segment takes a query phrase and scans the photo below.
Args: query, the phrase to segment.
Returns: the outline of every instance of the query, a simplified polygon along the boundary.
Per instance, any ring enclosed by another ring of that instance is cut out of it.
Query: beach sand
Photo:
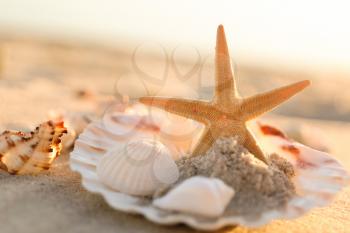
[[[0,83],[0,104],[1,110],[0,129],[21,129],[32,128],[45,119],[49,110],[62,108],[71,111],[91,111],[94,107],[92,101],[75,98],[77,90],[87,88],[100,93],[112,93],[116,77],[124,71],[130,69],[128,64],[129,54],[103,51],[99,53],[94,49],[83,48],[82,51],[94,51],[83,53],[69,48],[50,45],[54,50],[44,50],[41,44],[5,40],[6,59],[4,63]],[[108,206],[101,196],[88,192],[82,188],[80,176],[70,170],[68,162],[69,152],[64,152],[55,162],[51,169],[36,176],[15,176],[0,172],[0,233],[25,232],[29,233],[90,232],[145,232],[194,232],[194,230],[182,225],[167,227],[152,223],[140,216],[123,213],[115,210]],[[349,143],[350,133],[350,123],[346,122],[349,113],[346,108],[341,110],[336,120],[337,102],[322,102],[330,92],[338,93],[335,85],[318,84],[314,79],[313,89],[302,94],[273,114],[267,115],[265,119],[282,128],[291,122],[308,125],[318,128],[327,134],[332,155],[336,158],[350,171]],[[313,210],[303,217],[290,221],[279,220],[257,229],[249,229],[241,227],[223,229],[218,232],[325,232],[348,232],[350,228],[350,187],[346,187],[336,198],[330,206]],[[241,79],[248,77],[241,85],[249,94],[262,89],[269,89],[268,83],[273,83],[270,88],[283,84],[290,82],[277,75],[274,84],[272,77],[265,82],[253,80],[259,74],[241,70]],[[346,94],[336,99],[345,107]],[[326,115],[332,121],[320,120],[314,118],[325,118]],[[317,93],[326,93],[317,98]]]

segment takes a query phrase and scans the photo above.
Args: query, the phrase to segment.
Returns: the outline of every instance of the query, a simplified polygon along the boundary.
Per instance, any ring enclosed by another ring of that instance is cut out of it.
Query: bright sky
[[[350,70],[350,1],[328,0],[292,0],[288,1],[274,0],[202,1],[178,0],[174,1],[158,0],[137,1],[132,0],[0,0],[0,26],[4,29],[22,29],[43,34],[56,35],[74,38],[78,37],[97,41],[113,43],[117,46],[126,38],[136,44],[151,40],[167,46],[175,46],[179,44],[194,46],[205,53],[213,51],[215,43],[215,33],[217,25],[221,23],[225,26],[231,50],[236,54],[235,59],[256,59],[269,63],[273,61],[280,63],[293,63],[317,67],[336,67],[340,70]]]

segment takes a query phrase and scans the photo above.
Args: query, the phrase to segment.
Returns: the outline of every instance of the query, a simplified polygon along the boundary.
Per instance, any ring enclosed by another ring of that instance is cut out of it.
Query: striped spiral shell
[[[3,132],[0,136],[0,168],[12,174],[34,174],[40,172],[40,171],[49,169],[54,159],[60,154],[61,148],[61,137],[67,132],[63,122],[56,122],[48,121],[38,126],[34,131],[30,132],[10,131],[8,130]]]

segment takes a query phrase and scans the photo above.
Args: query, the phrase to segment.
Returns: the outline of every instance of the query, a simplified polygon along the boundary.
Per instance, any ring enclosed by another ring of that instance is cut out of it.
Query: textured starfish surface
[[[157,97],[143,97],[138,100],[145,105],[157,107],[172,113],[201,122],[205,125],[205,129],[192,154],[194,156],[204,154],[211,146],[217,138],[224,136],[237,136],[237,140],[245,147],[256,157],[266,163],[266,157],[263,151],[248,128],[246,122],[274,108],[308,86],[311,83],[307,80],[299,82],[246,98],[243,98],[238,94],[232,68],[223,25],[219,25],[217,32],[215,62],[215,93],[212,101],[193,100],[185,99]]]

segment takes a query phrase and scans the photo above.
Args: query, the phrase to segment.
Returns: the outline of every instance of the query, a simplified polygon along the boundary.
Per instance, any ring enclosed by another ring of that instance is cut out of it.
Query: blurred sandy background
[[[200,1],[178,1],[174,2],[158,1],[102,1],[0,0],[0,124],[1,128],[23,128],[32,127],[46,119],[48,110],[58,108],[73,111],[90,111],[93,107],[89,101],[75,98],[83,90],[99,95],[128,95],[133,99],[146,94],[171,95],[210,99],[214,77],[213,64],[216,28],[219,23],[224,24],[238,82],[239,92],[245,96],[304,79],[312,79],[312,86],[271,113],[265,118],[286,129],[305,125],[317,128],[321,134],[326,136],[330,151],[350,170],[347,141],[350,136],[350,74],[350,28],[346,25],[350,20],[347,2],[335,1],[295,1],[287,3],[276,1],[219,1],[214,4]],[[59,160],[53,170],[39,177],[14,177],[0,172],[0,222],[3,232],[97,232],[186,232],[191,230],[185,227],[170,228],[160,227],[141,218],[120,213],[109,208],[100,197],[81,189],[79,176],[69,171],[66,152]],[[296,221],[277,221],[255,232],[345,232],[349,228],[350,190],[346,189],[331,207],[319,209]],[[248,232],[246,228],[235,228],[223,232]]]
[[[221,1],[214,3],[195,1],[180,1],[173,3],[156,0],[144,2],[134,1],[69,1],[35,0],[31,1],[9,0],[0,0],[0,70],[2,79],[11,82],[44,78],[54,81],[68,84],[73,88],[89,88],[108,93],[118,91],[135,97],[146,94],[178,94],[208,98],[213,81],[213,73],[212,66],[215,42],[215,31],[218,24],[222,23],[225,27],[241,93],[247,95],[303,79],[312,79],[313,86],[280,108],[275,112],[281,114],[319,119],[349,121],[350,117],[349,94],[346,90],[350,81],[350,45],[350,29],[346,24],[350,19],[347,13],[348,3],[341,1],[295,1],[287,3],[276,1]],[[146,91],[143,82],[150,86]]]

